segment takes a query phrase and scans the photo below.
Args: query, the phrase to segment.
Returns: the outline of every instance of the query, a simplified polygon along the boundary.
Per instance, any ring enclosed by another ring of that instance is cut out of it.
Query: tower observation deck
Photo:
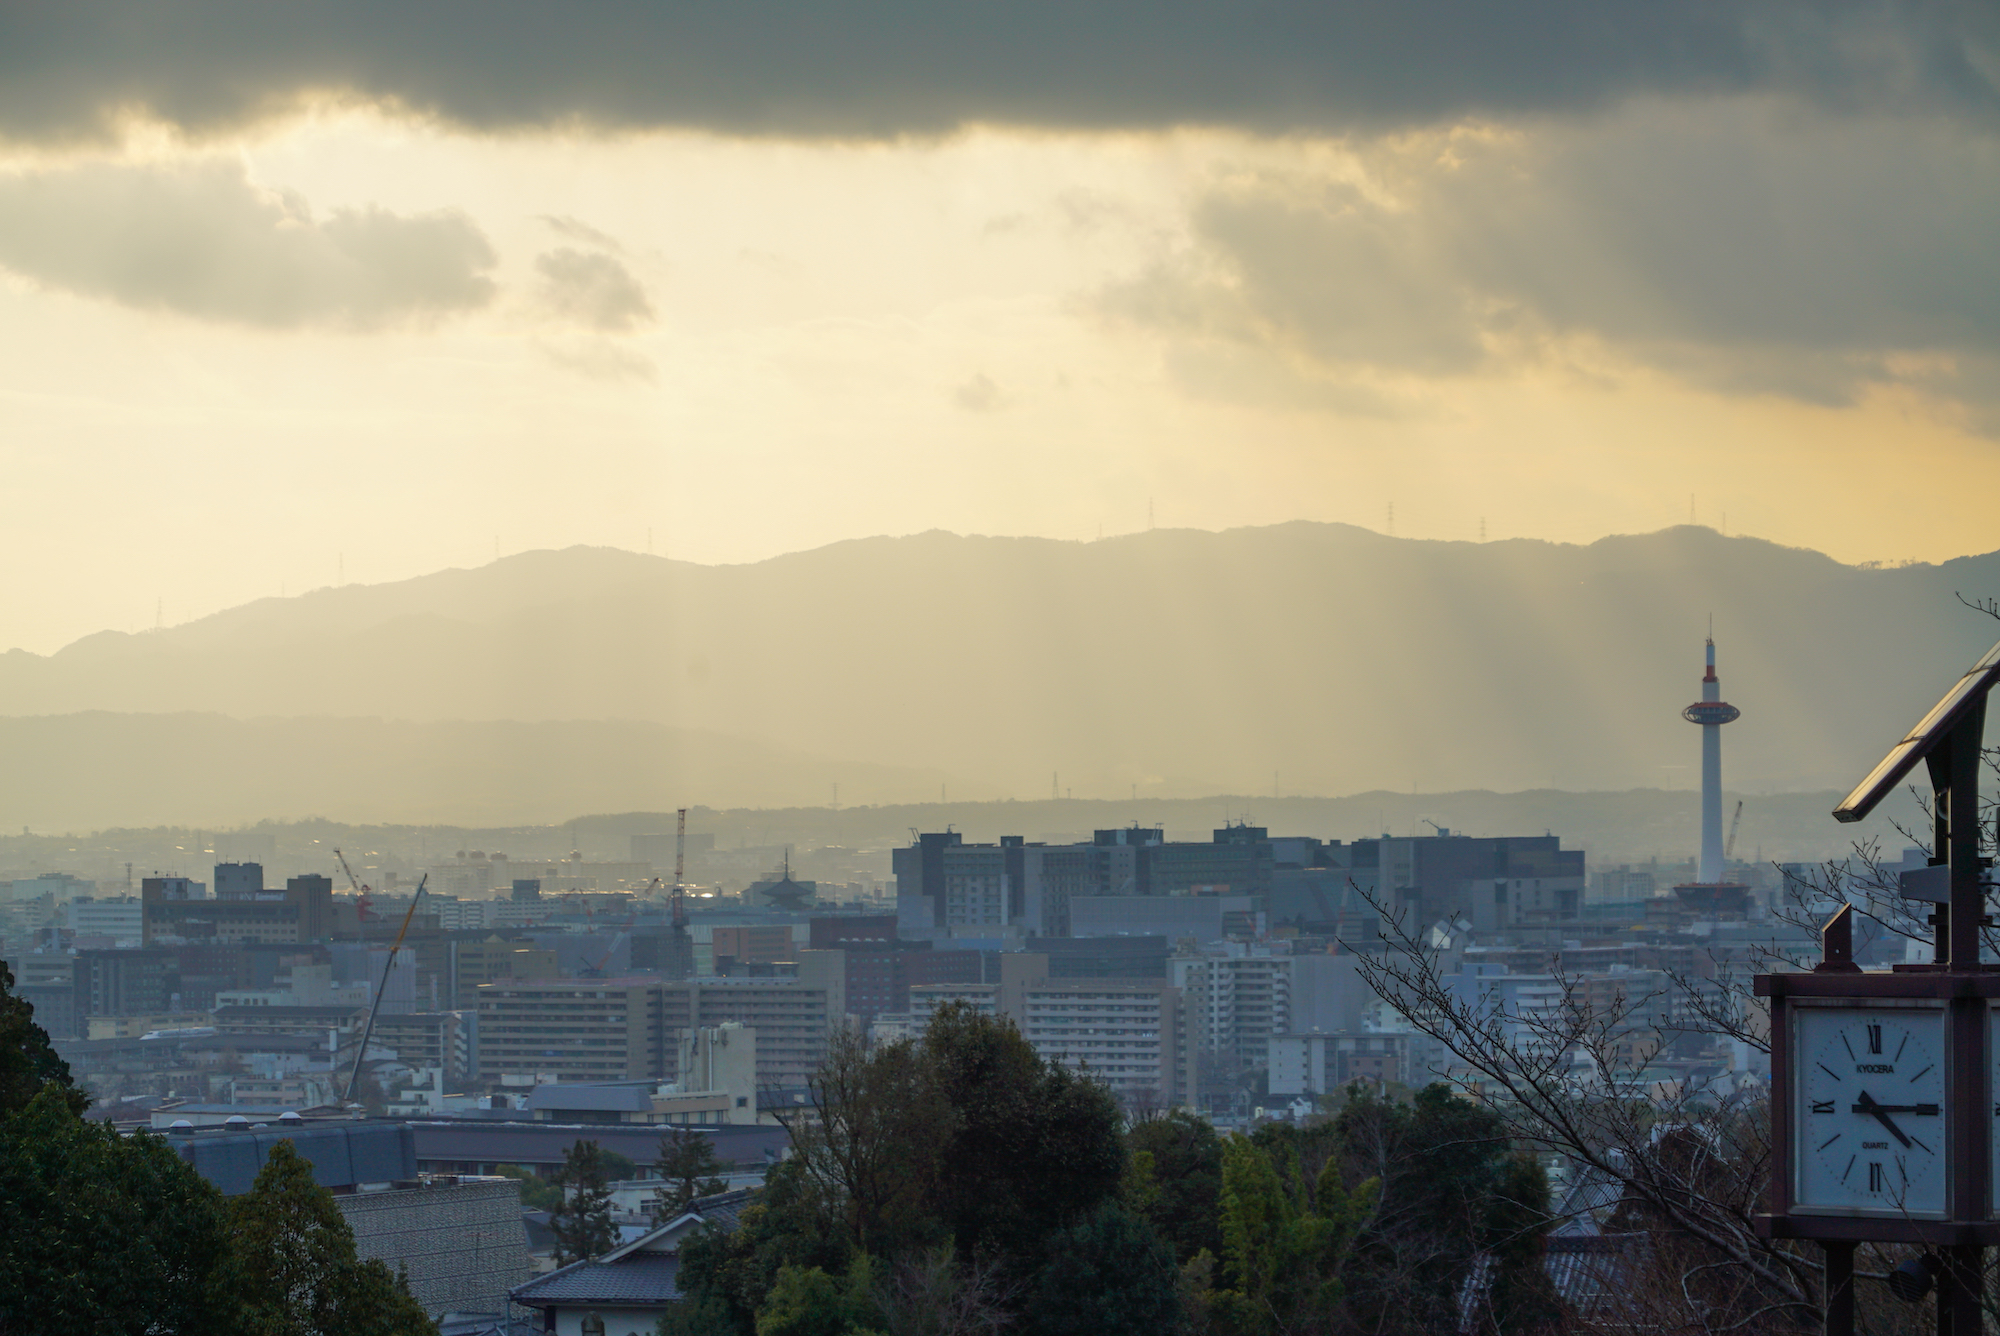
[[[1702,842],[1695,887],[1719,887],[1727,884],[1722,825],[1722,798],[1720,736],[1721,727],[1740,718],[1740,710],[1721,699],[1713,637],[1706,641],[1706,665],[1701,699],[1682,710],[1683,717],[1702,728],[1702,785],[1701,790]]]

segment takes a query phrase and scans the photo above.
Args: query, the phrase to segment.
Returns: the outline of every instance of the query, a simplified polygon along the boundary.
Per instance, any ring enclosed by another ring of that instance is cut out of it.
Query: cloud
[[[1562,339],[1595,339],[1625,357],[1721,390],[1842,403],[1881,381],[1911,381],[1975,396],[1986,392],[1969,371],[2000,354],[2000,270],[1991,261],[1991,238],[2000,234],[2000,139],[1939,118],[1793,117],[1765,100],[1639,105],[1590,124],[1546,125],[1511,134],[1421,136],[1374,146],[1365,185],[1298,174],[1251,174],[1211,187],[1190,208],[1191,241],[1095,294],[1098,312],[1190,340],[1264,349],[1319,366],[1447,376],[1543,356]]]
[[[327,93],[391,103],[483,131],[580,124],[611,128],[676,126],[755,135],[877,137],[943,132],[974,122],[1091,129],[1203,124],[1278,131],[1377,128],[1606,108],[1632,96],[1783,92],[1840,108],[1942,107],[1991,119],[2000,103],[2000,19],[1986,0],[1910,5],[1884,0],[1519,0],[1505,5],[1442,0],[1276,0],[1250,8],[1173,0],[1035,0],[975,5],[873,0],[841,5],[765,0],[726,5],[609,0],[561,6],[445,0],[414,6],[379,0],[299,0],[279,7],[247,0],[78,0],[12,7],[0,56],[0,133],[30,140],[102,135],[122,115],[139,111],[201,133],[236,126]]]
[[[339,210],[318,221],[301,198],[256,187],[236,161],[211,160],[178,166],[135,166],[101,163],[0,175],[0,266],[44,286],[140,308],[223,322],[282,329],[309,326],[365,328],[427,319],[483,306],[493,295],[491,246],[473,222],[455,211],[402,217],[379,209]]]
[[[612,236],[567,215],[543,215],[538,219],[559,235],[566,239],[612,253],[624,254],[624,247]]]
[[[996,412],[1006,405],[1006,396],[998,384],[983,372],[976,374],[953,390],[951,395],[953,403],[962,410],[980,414]]]
[[[539,255],[534,262],[540,281],[540,298],[544,306],[564,319],[600,332],[623,332],[653,320],[654,312],[645,290],[620,261],[608,255],[562,248]]]

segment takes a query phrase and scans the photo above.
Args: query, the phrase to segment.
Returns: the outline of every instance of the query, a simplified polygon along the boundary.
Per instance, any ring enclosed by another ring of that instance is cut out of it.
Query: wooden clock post
[[[1980,1334],[1983,1249],[2000,1241],[2000,1200],[1996,1200],[1994,1144],[2000,1113],[1992,1035],[2000,1002],[2000,966],[1979,961],[1986,879],[1979,838],[1978,784],[1986,695],[2000,678],[2000,644],[1982,658],[1834,811],[1841,822],[1863,819],[1922,760],[1934,792],[1934,867],[1903,889],[1936,903],[1934,961],[1864,974],[1851,958],[1851,908],[1843,905],[1823,931],[1823,961],[1811,973],[1757,975],[1755,989],[1771,1006],[1773,1178],[1767,1213],[1756,1220],[1764,1237],[1816,1240],[1825,1251],[1827,1336],[1852,1336],[1854,1249],[1863,1240],[1920,1245],[1937,1260],[1939,1336]]]

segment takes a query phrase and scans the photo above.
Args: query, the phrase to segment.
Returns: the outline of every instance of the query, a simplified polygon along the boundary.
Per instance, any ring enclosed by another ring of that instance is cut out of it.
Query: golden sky
[[[0,645],[46,652],[94,630],[179,622],[264,595],[412,576],[528,548],[599,544],[733,563],[863,535],[932,529],[1087,539],[1145,528],[1342,520],[1418,538],[1536,537],[1575,542],[1695,520],[1858,561],[1938,560],[1999,547],[2000,33],[1977,5],[1929,21],[1777,0],[1726,11],[1676,2],[1593,27],[1555,2],[1508,8],[1510,28],[1448,34],[1434,3],[1270,5],[1250,29],[1179,7],[1015,5],[977,12],[876,5],[474,7],[298,4],[279,32],[242,4],[53,7],[0,36],[0,550],[16,576],[0,596]]]

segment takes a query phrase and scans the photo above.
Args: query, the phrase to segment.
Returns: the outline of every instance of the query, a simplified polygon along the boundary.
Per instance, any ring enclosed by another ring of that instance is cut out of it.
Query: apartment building
[[[1186,1047],[1182,1040],[1180,991],[1165,980],[1049,977],[1048,957],[1033,953],[1012,953],[1000,956],[1000,980],[992,983],[939,983],[911,987],[911,1018],[919,1026],[939,1007],[953,1001],[965,1003],[978,1013],[1011,1018],[1040,1056],[1067,1065],[1089,1069],[1125,1099],[1178,1103],[1187,1093]]]
[[[1411,1045],[1409,1035],[1354,1032],[1277,1035],[1271,1039],[1268,1078],[1268,1093],[1285,1096],[1326,1094],[1357,1081],[1378,1085],[1409,1080],[1408,1063]]]
[[[675,1039],[665,1022],[664,987],[653,978],[506,980],[477,988],[477,1069],[481,1080],[489,1082],[508,1076],[534,1076],[565,1083],[669,1079],[669,1064]]]
[[[1202,955],[1176,957],[1168,962],[1170,980],[1185,998],[1190,1043],[1205,1051],[1225,1053],[1252,1067],[1266,1064],[1271,1036],[1289,1030],[1292,957],[1267,955]]]
[[[666,981],[651,975],[609,979],[504,980],[478,988],[477,1067],[481,1081],[536,1075],[561,1082],[677,1080],[679,1039],[689,1031],[733,1021],[756,1029],[758,1079],[763,1085],[802,1086],[824,1060],[830,1028],[847,1020],[841,951],[803,951],[790,974]]]
[[[1016,1015],[1022,1034],[1041,1056],[1070,1066],[1088,1068],[1124,1098],[1167,1104],[1179,1102],[1183,1091],[1178,990],[1165,982],[1097,979],[1041,980],[1021,988]]]

